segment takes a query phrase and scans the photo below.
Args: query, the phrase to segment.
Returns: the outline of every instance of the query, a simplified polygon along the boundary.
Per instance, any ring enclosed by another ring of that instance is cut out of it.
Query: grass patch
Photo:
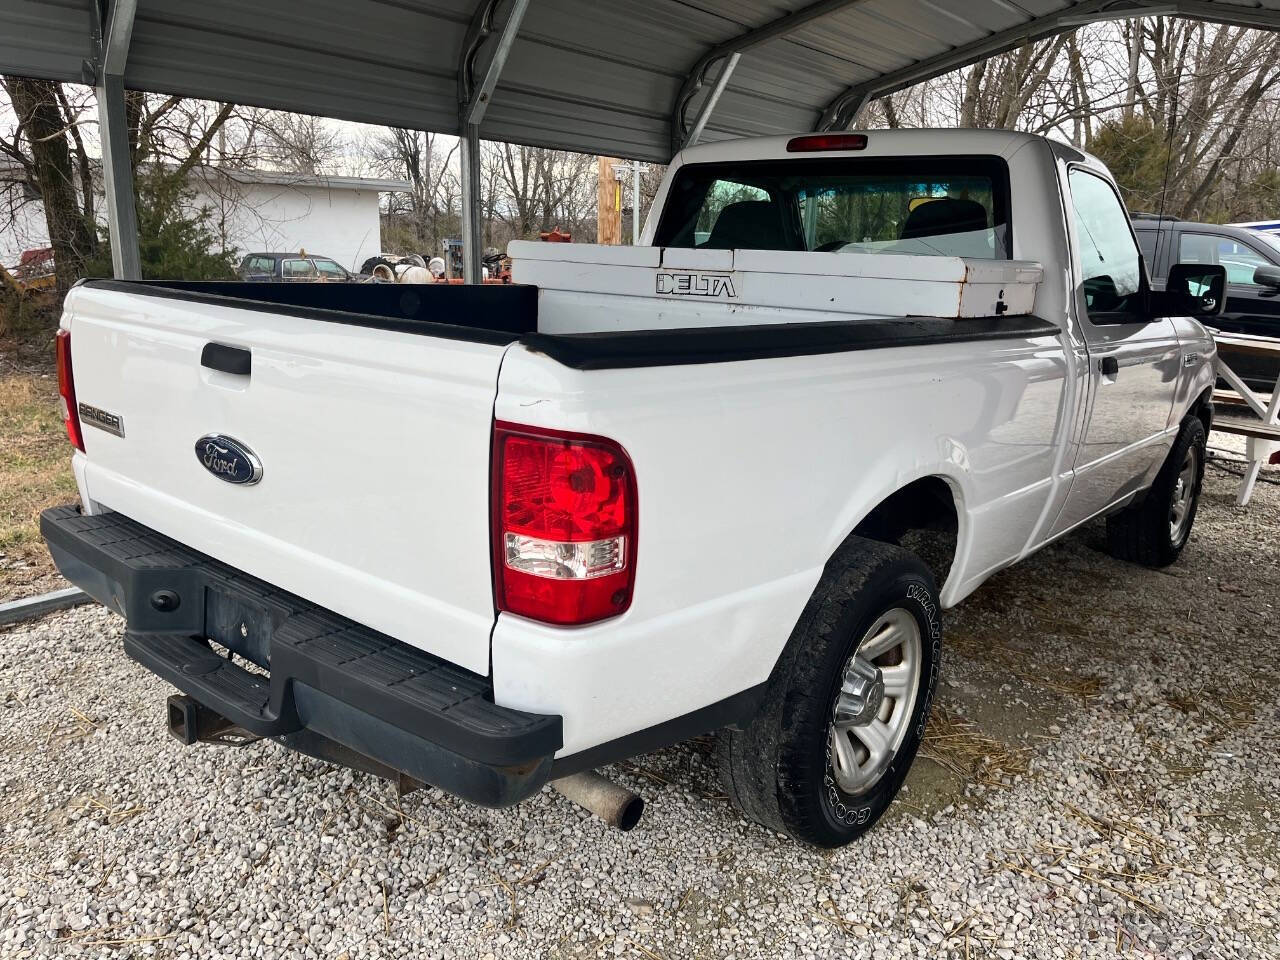
[[[41,370],[0,373],[0,600],[23,596],[26,587],[50,579],[55,573],[38,529],[38,515],[44,508],[76,499],[76,488],[70,465],[71,449],[66,438],[59,409],[56,376]]]

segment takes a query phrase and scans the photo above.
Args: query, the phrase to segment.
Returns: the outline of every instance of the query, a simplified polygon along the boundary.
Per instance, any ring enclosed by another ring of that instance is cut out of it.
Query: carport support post
[[[463,278],[466,283],[481,283],[483,278],[481,265],[483,236],[482,209],[480,187],[480,142],[478,125],[469,124],[464,128],[460,143],[463,249]]]
[[[109,230],[115,279],[141,279],[138,231],[131,158],[128,138],[123,77],[136,9],[136,0],[116,0],[110,4],[101,36],[95,89],[97,98]]]

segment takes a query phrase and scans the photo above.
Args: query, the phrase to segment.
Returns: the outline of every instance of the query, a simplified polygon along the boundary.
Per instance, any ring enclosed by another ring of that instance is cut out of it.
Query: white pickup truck
[[[1149,566],[1172,563],[1187,542],[1199,495],[1212,408],[1214,342],[1197,320],[1222,310],[1222,267],[1179,265],[1163,291],[1152,292],[1122,201],[1103,166],[1069,146],[1006,131],[867,132],[750,140],[695,147],[674,158],[639,248],[513,243],[516,284],[504,287],[83,282],[67,298],[57,354],[80,503],[46,512],[42,530],[61,572],[127,619],[125,652],[185,692],[170,700],[170,728],[186,741],[262,736],[314,755],[431,784],[483,805],[502,806],[601,765],[714,729],[724,786],[745,816],[810,844],[843,845],[875,823],[899,789],[921,742],[940,666],[941,614],[1002,568],[1103,513],[1114,553]]]

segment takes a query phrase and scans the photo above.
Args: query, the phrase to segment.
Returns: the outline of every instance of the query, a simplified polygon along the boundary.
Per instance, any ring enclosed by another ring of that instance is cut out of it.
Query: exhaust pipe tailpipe
[[[629,831],[639,822],[644,809],[644,801],[639,795],[593,771],[585,771],[551,781],[551,786],[564,797],[584,808],[608,824],[622,831]]]

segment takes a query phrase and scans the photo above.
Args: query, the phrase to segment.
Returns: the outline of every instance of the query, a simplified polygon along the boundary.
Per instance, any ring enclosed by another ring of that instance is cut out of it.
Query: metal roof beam
[[[1221,3],[1199,2],[1192,0],[1180,0],[1174,4],[1177,9],[1177,15],[1192,19],[1217,22],[1229,25],[1276,31],[1280,31],[1280,10],[1270,8],[1237,6]]]
[[[469,26],[459,67],[460,126],[464,127],[469,124],[480,125],[497,83],[518,33],[531,0],[512,0],[510,12],[500,31],[495,26],[496,13],[503,0],[481,0]],[[480,53],[488,39],[496,33],[497,37],[491,57],[477,80],[477,65]]]
[[[1116,14],[1115,8],[1124,8],[1126,16],[1142,16],[1150,6],[1139,0],[1085,0],[1056,14],[1038,18],[923,60],[897,71],[890,72],[866,83],[850,87],[829,103],[821,113],[816,129],[824,130],[846,128],[866,102],[1029,43],[1037,41],[1096,19]]]
[[[991,35],[847,89],[824,108],[817,125],[818,130],[846,128],[867,102],[982,60],[1093,22],[1151,16],[1174,15],[1241,26],[1280,30],[1280,11],[1264,8],[1238,6],[1194,0],[1084,0],[1064,10]]]
[[[684,141],[683,146],[692,146],[699,140],[727,84],[741,57],[741,53],[733,52],[723,62],[715,82],[699,109]]]
[[[138,0],[109,0],[100,14],[95,90],[97,102],[113,274],[118,279],[141,279],[137,218],[134,195],[133,168],[129,144],[123,79],[128,57]]]
[[[463,271],[465,283],[482,282],[482,210],[480,188],[480,126],[531,0],[512,0],[510,12],[500,30],[496,27],[496,13],[503,0],[480,0],[465,37],[458,70],[459,122],[461,173],[463,249]],[[496,33],[492,54],[482,71],[478,70],[480,54],[486,43]]]
[[[116,76],[123,76],[131,43],[134,22],[136,16],[137,0],[114,0],[114,2],[106,2],[105,21],[102,29],[100,57],[100,72]]]
[[[1086,0],[1056,14],[1038,18],[923,60],[897,71],[890,72],[866,83],[850,87],[829,103],[821,113],[816,129],[821,130],[846,128],[867,102],[984,59],[1073,28],[1092,19],[1102,18],[1106,12],[1115,7],[1138,8],[1137,12],[1129,12],[1128,16],[1140,16],[1145,5],[1139,0]]]
[[[814,21],[869,0],[817,0],[810,4],[742,34],[730,40],[710,48],[690,69],[673,105],[671,121],[672,153],[677,152],[692,140],[688,132],[694,126],[685,124],[692,100],[706,83],[712,67],[719,61],[740,55],[748,49],[785,36]],[[728,82],[726,73],[723,69],[709,98],[710,110],[705,103],[697,118],[704,127],[723,89],[722,80]]]

